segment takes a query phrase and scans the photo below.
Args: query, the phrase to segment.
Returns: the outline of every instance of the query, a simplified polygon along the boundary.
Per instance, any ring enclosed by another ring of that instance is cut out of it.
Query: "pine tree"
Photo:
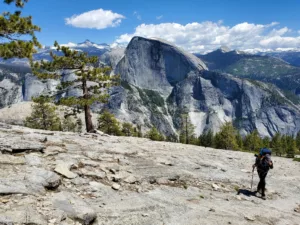
[[[126,136],[135,136],[135,133],[133,125],[130,123],[124,122],[122,125],[122,133]]]
[[[226,122],[221,128],[220,132],[216,135],[215,142],[216,148],[229,150],[227,149],[236,150],[238,149],[238,145],[236,139],[237,132],[236,130],[230,122]]]
[[[39,96],[41,97],[33,98],[32,112],[30,116],[25,119],[24,124],[27,127],[31,127],[29,128],[48,130],[57,131],[61,130],[61,123],[59,118],[56,112],[57,108],[53,105],[50,103],[50,99],[51,98],[43,96]]]
[[[294,158],[296,149],[297,149],[296,144],[296,143],[295,139],[291,136],[286,136],[286,140],[287,144],[286,154],[288,158]]]
[[[271,144],[272,151],[274,151],[276,155],[277,155],[281,156],[283,151],[282,150],[282,144],[280,132],[279,134],[278,132],[272,137]]]
[[[181,143],[190,144],[190,140],[194,135],[195,137],[194,131],[195,127],[194,126],[191,122],[188,114],[182,114],[182,123],[180,135],[180,141]]]
[[[62,128],[63,131],[72,132],[76,132],[77,130],[77,122],[72,116],[68,116],[63,119]]]
[[[22,11],[18,10],[12,13],[10,12],[3,12],[0,16],[0,40],[1,38],[0,47],[0,57],[3,57],[5,59],[16,57],[23,58],[31,58],[32,54],[36,52],[35,48],[37,47],[40,48],[41,46],[36,37],[34,32],[39,32],[40,28],[32,23],[32,16],[24,17],[21,16],[21,12]],[[28,0],[4,0],[4,4],[9,4],[13,3],[17,8],[22,9],[24,5]],[[27,41],[22,40],[23,37],[29,37],[29,40]]]
[[[243,139],[239,132],[237,132],[236,139],[237,144],[239,149],[241,150],[245,148],[244,147]]]
[[[298,150],[300,151],[300,132],[298,132],[296,138],[296,145]]]
[[[76,132],[81,133],[82,132],[83,124],[81,118],[78,118],[76,122],[77,124],[76,128]]]
[[[174,142],[174,143],[178,142],[178,137],[174,135],[170,134],[172,135],[168,135],[166,138],[166,141],[169,142]]]
[[[159,133],[159,141],[165,141],[166,139],[166,138],[163,134]]]
[[[191,135],[193,136],[190,136],[189,140],[189,144],[195,145],[199,145],[199,140],[195,135]]]
[[[137,125],[137,137],[138,137],[142,138],[143,136],[142,129],[141,125]]]
[[[282,154],[286,154],[288,150],[288,140],[287,135],[282,135],[281,140]]]
[[[98,57],[94,56],[88,56],[87,53],[76,51],[66,47],[61,47],[56,41],[54,45],[56,48],[57,52],[62,52],[63,56],[59,56],[51,52],[50,55],[52,59],[51,61],[44,61],[33,63],[31,65],[34,74],[40,79],[61,79],[63,74],[58,71],[65,70],[71,71],[77,75],[77,78],[73,81],[62,82],[58,89],[60,94],[65,92],[70,88],[80,89],[82,92],[82,97],[74,98],[76,97],[64,97],[59,100],[58,104],[74,107],[84,108],[86,128],[87,132],[93,132],[94,128],[92,122],[91,105],[95,103],[105,103],[109,96],[107,92],[108,88],[119,83],[118,82],[119,76],[110,76],[109,73],[111,69],[107,67],[101,68],[97,68],[96,65],[98,61]]]
[[[98,129],[107,134],[112,135],[119,136],[121,135],[121,131],[120,128],[119,123],[116,118],[115,118],[113,114],[112,114],[106,110],[104,110],[102,114],[101,113],[98,119]]]
[[[244,142],[244,146],[246,150],[254,151],[258,151],[259,149],[263,147],[262,140],[259,135],[258,131],[256,130],[253,131],[245,137]]]
[[[183,144],[186,144],[186,132],[181,130],[180,133],[179,138],[179,142]]]
[[[146,137],[154,141],[163,141],[164,139],[163,137],[155,127],[153,127],[147,132]]]
[[[262,147],[265,148],[270,148],[270,138],[268,137],[264,137],[262,140]]]
[[[214,137],[215,139],[213,132],[210,130],[209,130],[205,132],[200,135],[198,139],[198,143],[200,146],[209,147],[214,147]]]

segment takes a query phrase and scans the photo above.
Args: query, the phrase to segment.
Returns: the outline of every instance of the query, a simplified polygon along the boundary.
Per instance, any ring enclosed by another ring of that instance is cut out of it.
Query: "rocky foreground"
[[[300,163],[287,159],[273,157],[275,169],[269,172],[267,183],[267,201],[251,195],[250,191],[251,175],[251,166],[254,160],[253,154],[239,152],[218,150],[172,143],[156,142],[145,139],[107,136],[103,134],[81,134],[41,131],[3,124],[0,124],[0,193],[0,224],[29,224],[33,225],[56,224],[66,225],[77,224],[115,224],[147,224],[151,225],[202,224],[285,224],[300,224]],[[258,178],[255,172],[254,188],[257,184]],[[237,194],[239,188],[241,193]]]

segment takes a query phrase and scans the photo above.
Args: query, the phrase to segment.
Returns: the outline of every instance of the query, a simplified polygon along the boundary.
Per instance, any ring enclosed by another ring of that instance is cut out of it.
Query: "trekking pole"
[[[253,181],[254,173],[254,169],[253,167],[252,174],[251,186],[251,190],[252,192]]]

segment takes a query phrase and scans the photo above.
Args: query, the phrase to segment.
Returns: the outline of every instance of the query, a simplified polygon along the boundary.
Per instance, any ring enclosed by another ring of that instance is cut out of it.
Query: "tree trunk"
[[[84,106],[85,117],[86,131],[89,132],[93,132],[94,130],[94,128],[92,122],[92,117],[91,112],[90,105],[86,104]],[[86,80],[85,80],[83,81],[82,82],[83,94],[83,98],[86,100],[90,99],[89,98],[89,96]]]
[[[46,121],[45,105],[46,104],[42,104],[41,107],[42,111],[42,115],[43,121],[44,130],[48,130],[47,127],[48,129]]]
[[[189,139],[188,126],[188,114],[186,117],[186,122],[185,120],[186,125],[185,123],[186,129],[186,144],[189,144]]]

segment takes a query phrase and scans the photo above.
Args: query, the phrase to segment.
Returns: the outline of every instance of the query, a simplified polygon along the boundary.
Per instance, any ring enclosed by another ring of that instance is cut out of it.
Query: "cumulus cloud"
[[[86,12],[85,12],[79,15],[74,15],[70,17],[65,19],[65,24],[80,28],[100,29],[104,29],[110,27],[114,27],[118,26],[125,17],[121,14],[115,13],[110,10],[96,9],[98,10],[94,10]]]
[[[138,25],[133,33],[127,33],[122,35],[117,38],[116,43],[121,44],[128,43],[133,36],[139,36],[151,38],[154,37],[164,39],[177,45],[191,52],[207,53],[222,46],[227,46],[232,49],[245,50],[261,49],[262,51],[289,48],[296,48],[300,46],[300,36],[287,36],[291,30],[286,27],[282,28],[278,27],[278,22],[273,22],[269,24],[255,24],[246,22],[234,25],[235,26],[227,26],[221,21],[215,22],[208,21],[200,23],[195,22],[193,23],[189,23],[184,25],[176,23],[144,24]]]

